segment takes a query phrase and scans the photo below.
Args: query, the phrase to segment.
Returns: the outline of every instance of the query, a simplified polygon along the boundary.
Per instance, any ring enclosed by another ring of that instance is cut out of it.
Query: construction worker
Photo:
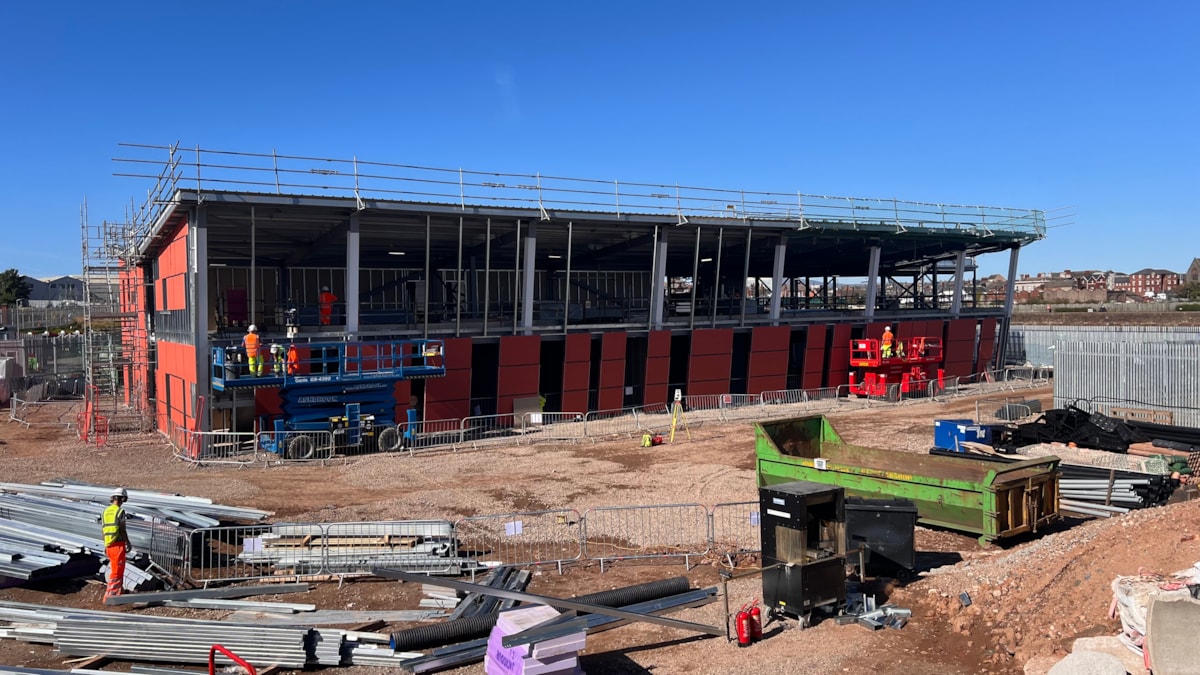
[[[287,375],[297,375],[300,371],[300,367],[297,350],[295,344],[288,344],[286,360],[287,366]]]
[[[106,602],[110,597],[120,596],[123,592],[123,582],[127,555],[130,545],[126,524],[126,514],[122,506],[128,499],[127,491],[123,488],[116,488],[111,494],[109,506],[104,510],[102,518],[102,532],[109,562],[109,577],[104,598]]]
[[[332,311],[333,303],[338,300],[337,296],[333,294],[328,286],[322,286],[319,298],[319,312],[321,325],[330,325],[332,316]]]
[[[249,375],[256,377],[262,375],[263,366],[260,351],[261,344],[256,325],[252,324],[247,329],[247,334],[243,337],[242,344],[246,354],[248,363]]]
[[[893,354],[893,348],[895,339],[890,325],[887,325],[884,330],[881,342],[882,358],[890,358]]]
[[[269,345],[269,351],[272,360],[271,369],[272,375],[278,376],[282,376],[284,372],[286,349],[282,344],[274,343]]]

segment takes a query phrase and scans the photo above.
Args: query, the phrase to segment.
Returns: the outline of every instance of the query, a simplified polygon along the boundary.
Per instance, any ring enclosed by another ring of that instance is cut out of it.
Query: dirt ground
[[[1107,617],[1111,578],[1146,567],[1166,574],[1200,561],[1200,501],[1191,501],[1107,521],[1071,521],[1023,542],[983,547],[972,536],[920,527],[916,539],[921,577],[903,587],[891,582],[878,590],[914,613],[905,629],[874,632],[828,621],[800,631],[793,622],[768,628],[766,639],[750,649],[649,624],[630,625],[589,637],[581,666],[591,673],[733,673],[751,665],[757,673],[824,672],[868,673],[1017,673],[1034,656],[1065,653],[1074,637],[1115,634],[1120,624]],[[713,504],[756,500],[752,423],[693,425],[690,441],[644,450],[628,438],[599,443],[496,447],[472,452],[366,456],[342,465],[298,465],[263,468],[195,468],[172,459],[168,447],[152,436],[105,449],[81,446],[63,431],[0,424],[0,475],[3,481],[31,483],[61,477],[170,491],[274,511],[276,520],[345,521],[469,516],[555,508],[688,503]],[[851,443],[922,453],[932,444],[934,418],[973,416],[973,399],[831,413],[837,431]],[[530,592],[569,596],[685,574],[696,588],[717,585],[721,561],[709,560],[686,571],[682,560],[650,563],[620,562],[601,571],[596,563],[569,564],[561,575],[554,569],[537,570]],[[421,595],[416,585],[366,580],[323,584],[310,594],[280,599],[317,603],[321,609],[415,609]],[[0,589],[1,599],[98,608],[103,588],[97,583],[76,582],[51,589]],[[0,664],[63,667],[49,647],[0,640]],[[729,584],[733,607],[761,596],[761,580],[752,578]],[[684,620],[724,625],[721,602],[676,614]],[[359,667],[338,672],[372,674],[383,670]],[[967,591],[975,602],[963,609],[957,598]],[[193,610],[198,617],[219,618],[222,613]],[[483,673],[482,664],[451,672]],[[1034,392],[1048,406],[1050,390]]]

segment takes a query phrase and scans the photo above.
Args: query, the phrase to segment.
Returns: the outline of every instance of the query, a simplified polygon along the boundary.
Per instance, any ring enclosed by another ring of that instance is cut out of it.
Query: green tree
[[[21,275],[17,269],[13,268],[0,273],[0,306],[15,305],[20,301],[27,300],[31,291],[30,285],[23,280]]]
[[[1173,294],[1175,298],[1183,300],[1200,300],[1200,283],[1192,283],[1175,288],[1172,294]]]

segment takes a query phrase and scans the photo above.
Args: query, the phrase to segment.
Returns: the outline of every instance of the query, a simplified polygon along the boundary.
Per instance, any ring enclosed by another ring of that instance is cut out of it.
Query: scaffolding
[[[86,202],[81,208],[82,271],[85,289],[83,368],[86,385],[85,406],[76,423],[80,440],[101,444],[108,442],[108,431],[144,431],[153,427],[150,397],[146,374],[149,368],[149,337],[143,313],[144,294],[142,269],[135,264],[133,229],[128,223],[104,221],[97,225],[89,224]]]

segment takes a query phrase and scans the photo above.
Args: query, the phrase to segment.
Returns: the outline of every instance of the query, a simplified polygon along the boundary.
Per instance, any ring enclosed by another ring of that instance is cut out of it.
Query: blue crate
[[[934,446],[951,450],[962,451],[961,444],[966,441],[991,445],[991,427],[977,424],[971,419],[939,419],[935,421],[934,436]]]

